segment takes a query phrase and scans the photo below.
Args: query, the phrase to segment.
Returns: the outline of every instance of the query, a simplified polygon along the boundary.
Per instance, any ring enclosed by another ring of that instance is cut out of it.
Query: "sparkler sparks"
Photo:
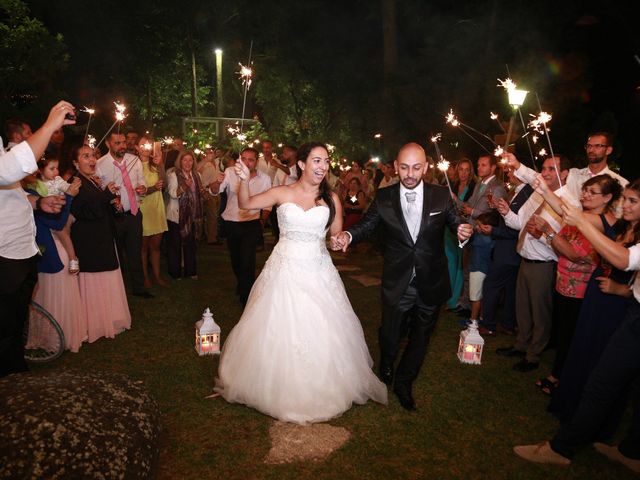
[[[127,115],[125,113],[127,107],[125,105],[118,102],[114,102],[115,108],[115,117],[116,121],[120,122],[124,120],[125,119]]]
[[[495,157],[500,157],[503,155],[504,151],[504,150],[501,146],[497,146],[494,151],[494,153],[493,153]],[[505,162],[506,164],[506,161]]]
[[[498,120],[498,114],[496,114],[492,112],[490,112],[490,119],[493,120]]]
[[[547,134],[545,133],[549,130],[546,124],[551,121],[552,117],[549,113],[545,112],[540,112],[538,116],[533,116],[535,115],[529,114],[534,118],[529,122],[528,126],[536,132],[542,135]],[[533,141],[535,143],[537,139]]]
[[[453,112],[451,108],[449,112],[446,116],[445,119],[446,119],[446,123],[451,125],[454,127],[456,127],[460,125],[459,121]]]
[[[441,172],[446,173],[448,170],[450,166],[450,162],[444,159],[442,159],[437,163],[437,167]]]
[[[239,77],[242,81],[243,86],[248,90],[250,87],[252,82],[253,70],[251,66],[246,66],[238,62],[240,69],[237,73],[238,73]]]
[[[499,82],[497,86],[502,87],[507,91],[508,91],[516,89],[516,85],[512,80],[511,78],[508,78],[504,80],[498,79],[498,83]]]

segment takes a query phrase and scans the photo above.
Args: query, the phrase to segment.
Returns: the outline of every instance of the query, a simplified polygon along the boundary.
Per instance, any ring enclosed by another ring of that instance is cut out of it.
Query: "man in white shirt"
[[[126,136],[117,132],[111,132],[106,142],[109,152],[98,160],[96,167],[96,173],[105,186],[113,181],[118,191],[120,204],[115,216],[116,241],[119,253],[119,259],[123,259],[123,252],[126,252],[128,268],[131,276],[132,290],[133,295],[145,298],[153,298],[152,294],[145,290],[141,256],[142,242],[142,213],[139,208],[140,202],[139,195],[145,195],[147,188],[145,183],[141,160],[136,156],[126,153]]]
[[[18,183],[21,179],[37,170],[36,160],[42,156],[54,131],[63,125],[75,123],[74,107],[69,103],[61,101],[53,107],[44,125],[26,140],[14,146],[10,152],[5,153],[0,141],[0,376],[28,370],[24,357],[23,332],[28,316],[28,307],[37,278],[36,265],[38,250],[35,240],[36,231],[32,210],[37,209],[50,213],[58,213],[66,201],[59,196],[45,197],[28,196]]]
[[[612,153],[613,149],[612,145],[613,139],[611,134],[604,132],[597,132],[589,135],[587,142],[584,147],[587,155],[588,166],[580,169],[572,167],[569,171],[566,182],[566,187],[574,198],[580,198],[584,182],[597,175],[607,174],[613,178],[618,180],[623,188],[629,183],[626,179],[610,169],[607,162],[608,156]],[[536,172],[532,169],[522,164],[511,154],[506,154],[510,167],[514,168],[518,177],[525,182],[531,184],[535,178]]]
[[[240,181],[232,168],[225,169],[223,182],[215,182],[209,186],[212,193],[227,192],[227,204],[222,216],[225,221],[225,231],[233,270],[237,280],[236,292],[242,304],[245,305],[252,287],[255,280],[256,262],[256,251],[262,231],[263,223],[269,215],[269,210],[245,210],[238,207],[238,192]],[[257,169],[258,151],[251,147],[241,150],[240,159],[250,169],[249,189],[250,195],[256,195],[271,188],[271,181],[268,176]]]
[[[640,470],[640,414],[637,389],[632,388],[640,378],[640,356],[637,351],[640,340],[640,279],[636,276],[632,286],[633,299],[627,309],[624,320],[609,340],[586,384],[576,411],[570,422],[563,424],[550,442],[514,447],[514,452],[520,457],[532,462],[569,466],[575,453],[584,446],[592,442],[595,449],[611,460],[622,464],[637,474]],[[566,223],[576,226],[601,256],[619,270],[640,271],[640,243],[627,248],[608,238],[586,219],[579,209],[564,206],[563,210]],[[629,431],[617,447],[598,442],[598,438],[613,409],[618,409],[620,397],[628,390],[632,390],[634,411]]]
[[[398,183],[399,179],[398,175],[392,162],[387,163],[381,163],[379,167],[383,174],[384,175],[380,182],[378,186],[378,190],[385,188]]]
[[[538,215],[546,220],[556,232],[560,231],[562,220],[544,200],[539,194],[534,192],[516,214],[509,207],[508,203],[502,199],[497,202],[497,209],[503,216],[507,227],[520,231],[517,246],[517,250],[522,259],[518,274],[516,293],[516,316],[518,327],[518,336],[513,347],[496,349],[497,354],[510,357],[524,357],[521,361],[515,364],[513,368],[524,373],[538,368],[540,357],[549,340],[552,322],[552,302],[557,255],[550,245],[550,241],[535,227],[535,216]],[[551,190],[565,202],[579,206],[579,202],[564,186],[569,172],[569,160],[563,156],[545,159],[541,173]],[[511,154],[510,166],[515,166]],[[519,171],[515,174],[520,178]]]
[[[262,151],[258,158],[257,169],[268,176],[273,186],[274,180],[278,171],[282,171],[287,175],[289,175],[290,171],[289,167],[284,165],[279,161],[277,156],[273,152],[273,143],[269,140],[262,140]]]

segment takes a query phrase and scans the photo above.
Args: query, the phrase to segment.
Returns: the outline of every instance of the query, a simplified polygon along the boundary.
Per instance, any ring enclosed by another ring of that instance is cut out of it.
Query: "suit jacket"
[[[448,274],[447,261],[444,250],[444,229],[446,225],[455,233],[461,221],[451,198],[448,188],[423,182],[423,204],[421,224],[417,239],[414,243],[404,219],[401,204],[399,183],[379,190],[372,204],[361,220],[348,230],[352,237],[352,243],[356,243],[371,234],[380,223],[384,228],[383,241],[385,245],[384,262],[382,280],[382,300],[384,304],[392,306],[399,302],[410,283],[414,267],[416,272],[418,292],[423,302],[429,305],[439,305],[448,299],[451,293]]]
[[[516,250],[519,231],[507,227],[501,214],[498,226],[492,228],[491,236],[495,241],[493,253],[493,264],[500,265],[511,265],[516,266],[520,264],[521,257]],[[513,199],[510,204],[510,209],[517,214],[519,210],[533,192],[532,187],[527,183]]]
[[[473,221],[480,215],[492,209],[488,204],[487,192],[491,190],[494,198],[507,198],[507,193],[502,182],[495,175],[487,184],[481,193],[482,182],[478,181],[475,186],[472,196],[469,198],[468,203],[473,209],[471,217]]]
[[[81,272],[92,272],[111,271],[117,269],[119,265],[116,254],[114,230],[113,212],[110,202],[114,197],[108,189],[103,190],[82,175],[78,175],[81,180],[81,187],[71,206],[71,212],[76,219],[71,228],[71,238],[80,263]]]

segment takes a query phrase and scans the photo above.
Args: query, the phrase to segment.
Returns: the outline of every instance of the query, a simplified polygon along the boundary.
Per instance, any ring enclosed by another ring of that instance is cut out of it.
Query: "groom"
[[[416,379],[424,359],[430,335],[435,325],[440,307],[450,296],[450,287],[443,243],[445,226],[456,232],[459,240],[467,240],[473,232],[471,225],[461,223],[447,188],[422,182],[427,166],[425,150],[416,143],[408,143],[401,148],[394,163],[395,168],[399,175],[400,183],[378,191],[375,200],[365,215],[356,225],[332,238],[332,249],[346,251],[349,244],[358,242],[371,234],[380,223],[385,227],[384,268],[382,278],[382,322],[379,332],[379,343],[381,351],[380,377],[389,386],[394,385],[393,390],[403,408],[410,411],[417,409],[412,394],[412,383]],[[401,339],[408,334],[408,341],[395,372],[394,383],[394,364],[399,352]]]

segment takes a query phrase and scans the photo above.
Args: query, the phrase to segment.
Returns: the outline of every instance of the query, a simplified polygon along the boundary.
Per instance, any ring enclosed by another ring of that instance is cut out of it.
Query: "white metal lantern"
[[[457,355],[461,363],[472,364],[481,364],[481,360],[484,343],[484,339],[479,335],[477,321],[473,320],[466,330],[461,332],[460,337],[458,351]]]
[[[196,322],[195,343],[195,349],[200,356],[218,354],[220,353],[220,347],[221,329],[215,322],[212,314],[209,308],[206,308],[202,315],[202,319]]]

